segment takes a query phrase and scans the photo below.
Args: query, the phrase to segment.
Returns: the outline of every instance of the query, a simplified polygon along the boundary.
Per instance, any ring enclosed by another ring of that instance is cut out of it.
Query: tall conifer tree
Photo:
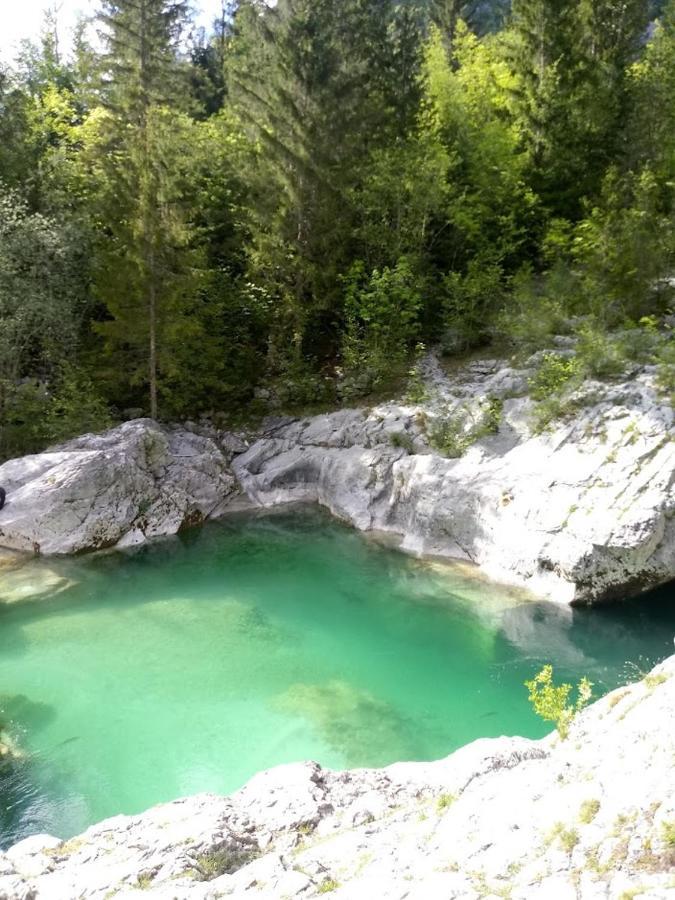
[[[181,95],[176,47],[185,25],[188,9],[186,0],[104,0],[100,18],[107,53],[105,58],[103,96],[110,113],[108,123],[112,166],[109,171],[111,208],[108,228],[112,233],[112,260],[109,254],[99,289],[114,320],[102,328],[109,338],[134,349],[140,359],[146,358],[150,416],[158,416],[158,373],[161,350],[159,344],[164,316],[173,293],[181,225],[171,205],[171,127],[167,128],[162,108],[177,106],[176,99]]]

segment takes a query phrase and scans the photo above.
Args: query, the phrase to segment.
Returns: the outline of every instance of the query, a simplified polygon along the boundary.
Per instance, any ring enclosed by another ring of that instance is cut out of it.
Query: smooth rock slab
[[[149,420],[132,421],[101,435],[88,435],[41,454],[7,462],[0,469],[0,483],[8,490],[7,504],[0,514],[0,546],[47,555],[138,544],[247,505],[268,508],[293,503],[318,503],[358,529],[390,535],[405,552],[472,562],[491,578],[561,603],[591,604],[635,595],[675,578],[675,435],[673,410],[656,389],[654,367],[639,368],[629,381],[610,383],[589,382],[577,392],[574,418],[556,422],[543,434],[533,433],[535,405],[524,392],[537,357],[521,370],[495,360],[473,362],[450,376],[431,355],[422,367],[429,397],[417,407],[391,401],[371,409],[347,409],[306,419],[270,418],[254,433],[243,436],[192,425],[167,429]],[[465,432],[475,429],[490,409],[501,408],[497,430],[476,440],[459,459],[447,459],[433,445],[434,430],[444,421]]]

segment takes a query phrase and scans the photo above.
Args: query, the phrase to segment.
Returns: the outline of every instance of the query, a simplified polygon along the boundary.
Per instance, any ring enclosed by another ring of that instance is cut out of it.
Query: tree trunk
[[[158,413],[157,392],[157,357],[156,334],[156,290],[154,280],[151,274],[151,281],[149,287],[149,377],[150,399],[150,417],[157,420]],[[151,265],[151,271],[155,268]]]

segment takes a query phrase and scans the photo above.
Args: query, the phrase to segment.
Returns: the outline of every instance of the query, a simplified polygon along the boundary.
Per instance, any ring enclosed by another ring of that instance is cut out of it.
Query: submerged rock
[[[613,692],[576,717],[565,742],[555,734],[539,741],[505,737],[475,742],[434,763],[399,763],[384,769],[331,772],[312,762],[279,767],[256,776],[238,792],[227,798],[202,795],[160,806],[138,816],[117,816],[64,843],[43,835],[20,842],[0,857],[0,897],[63,900],[110,897],[205,898],[258,896],[274,900],[330,894],[337,899],[420,900],[460,898],[509,897],[513,900],[552,900],[633,897],[672,898],[675,866],[675,660],[673,656],[638,683]]]
[[[542,435],[532,432],[534,404],[526,395],[530,368],[515,369],[496,360],[475,361],[448,376],[432,355],[422,367],[428,395],[423,404],[386,403],[371,409],[348,409],[304,419],[272,417],[247,438],[204,426],[164,427],[146,419],[129,422],[102,435],[88,435],[39,455],[11,461],[0,467],[0,481],[8,490],[7,504],[0,514],[0,545],[46,555],[136,544],[248,505],[268,507],[297,502],[319,503],[356,528],[390,535],[407,553],[463,560],[478,565],[490,577],[562,603],[594,603],[639,593],[675,578],[675,451],[673,410],[656,392],[653,367],[643,367],[629,382],[587,383],[576,398],[573,418],[555,422]]]

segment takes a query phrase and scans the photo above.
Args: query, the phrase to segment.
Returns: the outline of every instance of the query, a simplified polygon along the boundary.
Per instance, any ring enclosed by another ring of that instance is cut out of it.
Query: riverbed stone
[[[624,896],[665,900],[675,894],[675,850],[672,837],[675,826],[675,656],[638,682],[609,694],[575,717],[565,741],[555,733],[539,741],[508,737],[480,740],[435,763],[398,763],[387,768],[333,772],[313,762],[282,766],[259,774],[230,798],[204,794],[158,806],[138,816],[117,816],[68,841],[28,839],[0,856],[0,899],[51,900],[113,897],[212,900],[219,897],[308,898],[327,893],[341,900],[376,897],[380,900],[510,897],[520,900],[612,900]]]

